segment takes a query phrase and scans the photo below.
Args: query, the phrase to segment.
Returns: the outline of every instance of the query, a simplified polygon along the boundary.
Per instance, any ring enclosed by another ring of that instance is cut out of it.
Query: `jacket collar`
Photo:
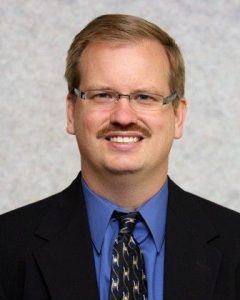
[[[35,232],[35,236],[43,240],[43,245],[33,253],[52,300],[70,299],[72,300],[83,299],[98,299],[98,294],[95,271],[94,261],[90,236],[86,214],[86,210],[82,195],[80,174],[67,189],[58,195],[57,203],[55,200],[53,207],[50,208],[48,214],[42,219],[41,223]]]
[[[79,175],[68,188],[57,196],[47,215],[43,217],[35,233],[39,246],[33,253],[52,300],[72,299],[70,300],[85,299],[98,300],[98,293],[90,233],[86,213],[86,209],[83,199]],[[211,300],[221,258],[221,253],[213,246],[213,242],[219,235],[205,214],[201,206],[202,200],[196,201],[193,196],[185,192],[169,180],[169,199],[167,216],[164,295],[164,300],[170,300],[180,298],[186,300]]]

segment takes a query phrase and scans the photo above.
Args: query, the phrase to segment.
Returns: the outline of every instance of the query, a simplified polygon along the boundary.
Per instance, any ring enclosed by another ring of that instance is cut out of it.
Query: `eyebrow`
[[[87,90],[94,90],[92,91],[97,90],[114,90],[114,89],[108,86],[97,85],[95,86],[96,85],[92,85],[83,90],[89,91]],[[81,87],[80,89],[82,90]]]
[[[130,93],[141,93],[139,92],[145,93],[143,92],[148,93],[162,95],[162,91],[161,93],[160,90],[156,90],[156,87],[151,86],[147,88],[146,87],[134,89],[135,90],[130,91]],[[97,85],[93,85],[83,90],[87,91],[90,90],[94,91],[96,90],[111,91],[121,92],[116,89],[109,86]]]

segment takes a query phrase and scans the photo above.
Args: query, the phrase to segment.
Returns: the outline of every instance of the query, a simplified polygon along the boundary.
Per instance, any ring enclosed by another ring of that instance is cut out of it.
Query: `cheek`
[[[167,111],[164,111],[160,113],[158,112],[152,112],[149,115],[145,114],[144,119],[144,123],[154,131],[160,134],[164,132],[165,131],[171,131],[171,128],[174,127],[174,119],[172,114]]]
[[[151,122],[152,126],[151,127],[154,136],[155,135],[156,136],[158,141],[161,143],[161,142],[166,143],[171,143],[172,139],[173,140],[175,133],[175,119],[173,114],[162,114],[157,117]]]
[[[95,111],[90,111],[82,107],[77,110],[75,116],[75,129],[79,139],[84,136],[85,138],[90,136],[94,136],[95,137],[100,128],[105,124],[104,120],[106,120],[106,116]]]
[[[77,141],[78,147],[82,156],[84,157],[90,153],[91,153],[90,149],[94,147],[96,132],[94,118],[90,116],[92,115],[90,114],[85,114],[82,110],[80,113],[79,111],[75,118],[75,124],[74,122],[75,128],[76,139]]]
[[[85,110],[79,105],[76,109],[74,115],[74,127],[77,139],[80,140],[86,135],[87,128],[89,127],[89,122],[91,119],[88,114],[86,114]]]

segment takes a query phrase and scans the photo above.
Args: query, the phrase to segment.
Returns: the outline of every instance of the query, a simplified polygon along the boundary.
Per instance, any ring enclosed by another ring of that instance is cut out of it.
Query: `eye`
[[[147,102],[145,103],[153,102],[157,101],[156,97],[153,96],[155,95],[152,95],[144,93],[139,93],[134,95],[134,100],[138,101],[139,102],[144,102],[142,103]]]
[[[114,94],[112,92],[108,91],[89,91],[87,96],[88,96],[89,99],[97,101],[106,101],[110,100],[114,98]]]

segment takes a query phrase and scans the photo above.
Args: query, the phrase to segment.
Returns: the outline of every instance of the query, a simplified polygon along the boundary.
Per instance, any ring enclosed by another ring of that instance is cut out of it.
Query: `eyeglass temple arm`
[[[167,104],[175,100],[176,100],[177,96],[177,93],[175,93],[173,94],[168,96],[163,99],[163,104]]]
[[[84,96],[85,94],[86,93],[79,90],[76,88],[73,89],[73,94],[76,94],[74,95],[81,97],[79,98],[85,99]]]

